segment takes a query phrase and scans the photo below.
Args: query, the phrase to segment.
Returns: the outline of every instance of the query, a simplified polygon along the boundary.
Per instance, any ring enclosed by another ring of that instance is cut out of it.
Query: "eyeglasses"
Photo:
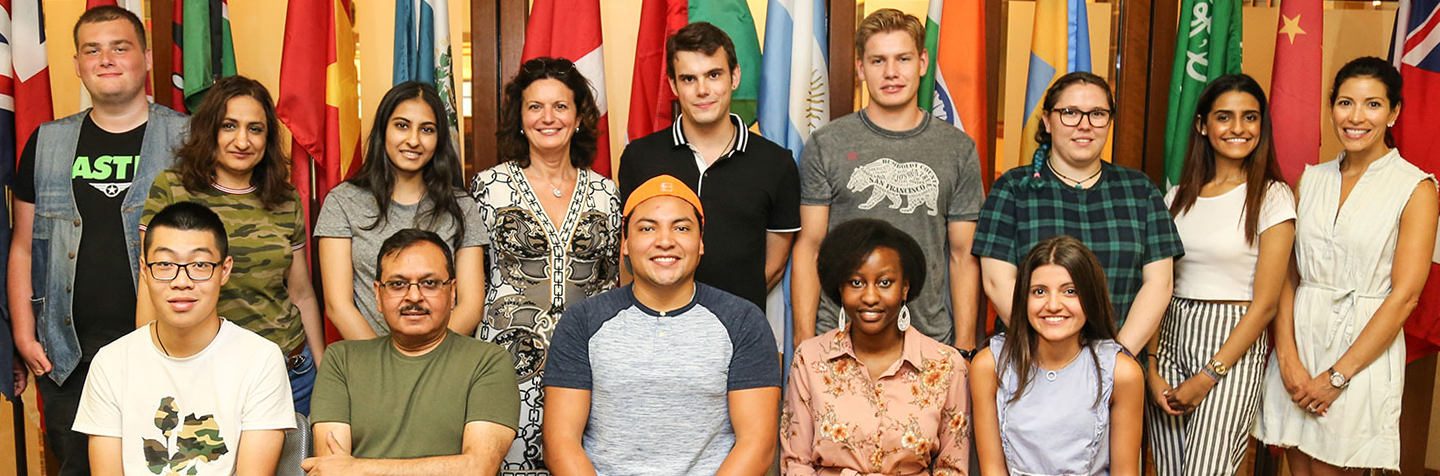
[[[189,279],[197,282],[209,280],[214,276],[216,269],[223,263],[199,261],[181,264],[167,261],[146,263],[146,265],[153,279],[164,282],[172,281],[178,277],[180,272],[184,271]]]
[[[1069,107],[1065,108],[1055,108],[1050,111],[1060,114],[1060,123],[1068,127],[1075,127],[1080,124],[1082,117],[1087,118],[1091,126],[1097,128],[1106,127],[1110,123],[1112,111],[1108,109],[1098,108],[1088,111],[1084,111],[1076,108]]]
[[[435,279],[424,279],[417,281],[409,281],[393,280],[380,283],[382,288],[387,295],[391,297],[398,297],[407,295],[411,286],[417,286],[423,296],[430,297],[436,296],[448,285],[452,283],[455,279],[451,278],[443,281]]]

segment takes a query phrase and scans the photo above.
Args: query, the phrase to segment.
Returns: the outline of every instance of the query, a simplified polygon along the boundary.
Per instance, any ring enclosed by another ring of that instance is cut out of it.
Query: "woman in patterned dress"
[[[512,352],[521,394],[522,416],[518,437],[502,464],[502,474],[546,474],[540,435],[544,394],[541,379],[550,338],[566,306],[615,287],[617,281],[621,207],[615,182],[590,169],[596,152],[599,113],[588,82],[568,59],[539,58],[524,62],[519,73],[504,88],[498,139],[501,164],[476,174],[470,185],[483,224],[493,239],[487,253],[489,268],[484,317],[475,337],[504,346]]]
[[[842,309],[837,328],[807,340],[796,349],[781,420],[782,470],[785,475],[847,474],[928,475],[959,475],[968,472],[969,438],[967,364],[958,351],[912,328],[905,301],[919,295],[926,278],[924,251],[912,237],[888,223],[871,219],[854,219],[841,224],[830,231],[818,250],[817,269],[822,288]]]
[[[299,195],[289,183],[287,161],[281,149],[279,124],[271,96],[260,82],[239,75],[218,79],[190,118],[190,136],[176,152],[176,166],[160,174],[152,184],[142,216],[142,229],[158,211],[175,202],[196,201],[216,212],[227,226],[229,255],[235,260],[229,281],[222,287],[218,309],[222,317],[275,343],[285,353],[296,412],[308,414],[317,361],[322,357],[324,342],[320,311],[304,252],[307,232]],[[148,293],[143,287],[137,298],[137,324],[142,326],[156,318]]]

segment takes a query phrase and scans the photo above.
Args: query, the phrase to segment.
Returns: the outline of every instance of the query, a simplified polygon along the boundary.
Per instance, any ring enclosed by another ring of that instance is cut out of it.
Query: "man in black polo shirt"
[[[617,179],[623,202],[634,189],[652,177],[669,174],[676,177],[698,192],[706,212],[705,255],[697,271],[696,280],[736,295],[764,309],[766,295],[782,278],[795,232],[799,231],[799,174],[791,152],[748,130],[739,115],[730,112],[731,95],[740,83],[741,73],[732,41],[722,30],[706,22],[690,23],[666,40],[667,73],[682,113],[671,127],[631,142],[622,155]]]

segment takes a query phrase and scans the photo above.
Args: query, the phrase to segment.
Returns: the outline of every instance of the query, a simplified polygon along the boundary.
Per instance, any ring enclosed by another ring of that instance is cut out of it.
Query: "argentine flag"
[[[764,49],[759,92],[758,120],[761,134],[768,139],[790,150],[797,163],[806,141],[812,132],[830,121],[827,35],[828,31],[824,0],[768,0]],[[790,276],[788,265],[782,286],[771,293],[767,301],[767,312],[773,327],[777,324],[783,329],[780,345],[785,357],[783,369],[787,372],[793,351],[793,326],[791,310],[786,296],[790,296]],[[782,315],[782,319],[773,318]]]

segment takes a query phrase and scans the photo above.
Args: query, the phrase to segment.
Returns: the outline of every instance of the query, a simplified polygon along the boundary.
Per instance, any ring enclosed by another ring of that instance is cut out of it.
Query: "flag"
[[[143,0],[86,0],[86,10],[101,6],[119,6],[133,13],[143,21],[145,17],[145,11]],[[91,108],[91,102],[89,94],[82,83],[79,90],[80,110]],[[152,83],[150,81],[147,73],[147,79],[145,83],[147,99],[153,101]]]
[[[1280,3],[1280,13],[1272,75],[1270,109],[1272,123],[1301,125],[1296,127],[1274,128],[1274,142],[1282,172],[1288,182],[1294,184],[1307,164],[1316,164],[1319,160],[1322,63],[1323,15],[1321,2],[1306,0],[1285,0]]]
[[[293,135],[292,158],[292,181],[300,195],[304,216],[313,224],[312,204],[322,203],[328,191],[350,176],[361,165],[358,78],[355,62],[356,41],[351,0],[290,1],[287,10],[276,113]],[[327,320],[327,342],[338,340],[340,335]],[[312,253],[313,246],[306,246],[307,253]]]
[[[741,70],[741,85],[732,95],[731,111],[741,115],[748,125],[754,123],[756,117],[761,65],[761,55],[754,22],[746,0],[644,0],[641,7],[627,134],[629,138],[639,138],[669,127],[673,120],[672,103],[676,99],[669,87],[665,59],[665,43],[667,38],[686,25],[693,22],[709,22],[724,31],[735,45],[738,65]]]
[[[537,0],[532,6],[526,29],[522,59],[526,61],[540,57],[553,57],[570,59],[589,82],[599,113],[597,151],[591,169],[607,177],[611,176],[608,117],[608,106],[606,95],[599,0]]]
[[[1396,29],[1391,59],[1400,71],[1404,80],[1403,94],[1404,106],[1393,130],[1401,155],[1428,173],[1440,173],[1440,136],[1435,133],[1434,116],[1440,105],[1440,29],[1440,0],[1402,0],[1397,11]],[[1433,258],[1430,273],[1417,305],[1405,325],[1407,361],[1412,361],[1440,350],[1440,267]]]
[[[1209,82],[1223,75],[1241,73],[1242,45],[1242,29],[1241,9],[1236,0],[1185,0],[1182,6],[1171,79],[1165,141],[1164,172],[1167,185],[1178,183],[1185,158],[1199,96]]]
[[[174,38],[172,103],[177,111],[184,112],[195,109],[216,79],[237,74],[228,11],[228,0],[174,0],[173,25]]]
[[[797,164],[802,150],[811,133],[829,122],[829,76],[827,11],[825,0],[768,0],[765,30],[766,47],[762,69],[757,71],[760,81],[758,114],[759,128],[763,136],[789,150]],[[782,369],[788,370],[793,351],[793,312],[786,297],[790,295],[790,266],[786,266],[786,272],[782,285],[773,291],[767,299],[767,316],[772,323],[779,321],[781,330],[778,334],[785,361]]]
[[[450,125],[452,141],[456,142],[458,151],[459,127],[452,73],[453,68],[448,15],[448,0],[396,0],[396,16],[392,84],[398,84],[413,80],[432,84],[441,98]]]
[[[927,14],[925,48],[928,52],[930,61],[919,92],[920,108],[931,111],[936,117],[959,128],[974,139],[982,168],[982,174],[989,174],[993,158],[989,153],[987,104],[985,7],[982,0],[930,0]]]
[[[1084,0],[1037,0],[1027,78],[1027,85],[1024,104],[1027,115],[1023,122],[1020,164],[1028,164],[1038,146],[1034,138],[1044,112],[1039,110],[1046,91],[1051,83],[1059,77],[1074,71],[1090,71],[1092,67],[1089,38],[1088,19]]]

